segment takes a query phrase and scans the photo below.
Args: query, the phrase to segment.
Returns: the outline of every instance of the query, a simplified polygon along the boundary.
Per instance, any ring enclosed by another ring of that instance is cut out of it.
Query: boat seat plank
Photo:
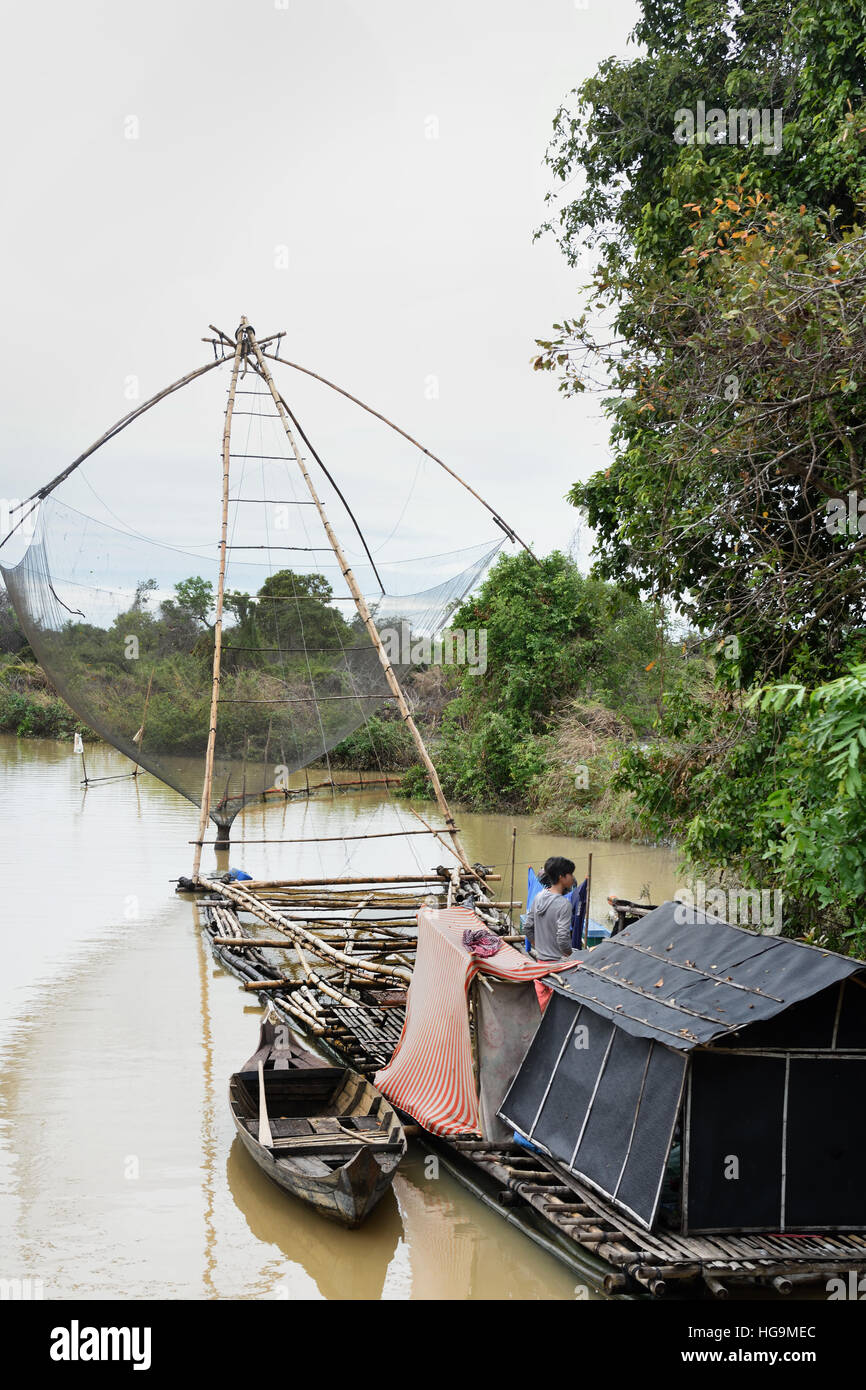
[[[288,1080],[297,1090],[333,1089],[335,1085],[341,1081],[345,1069],[319,1067],[312,1069],[292,1068],[291,1077],[287,1078],[281,1075],[278,1080],[280,1088],[284,1087]],[[257,1071],[245,1070],[236,1074],[236,1080],[247,1084],[258,1083]],[[273,1073],[269,1068],[265,1073],[266,1083],[273,1077]]]
[[[271,1118],[269,1122],[274,1143],[269,1147],[275,1150],[289,1149],[305,1154],[322,1151],[339,1151],[366,1148],[378,1151],[392,1147],[399,1147],[399,1141],[392,1140],[387,1130],[377,1124],[371,1126],[361,1122],[354,1125],[354,1132],[346,1130],[338,1120],[327,1117],[310,1118]],[[258,1134],[258,1118],[245,1118],[244,1124],[248,1131],[257,1138]]]
[[[395,1153],[402,1152],[402,1144],[399,1140],[393,1141],[384,1135],[381,1139],[359,1140],[359,1136],[348,1134],[330,1136],[316,1135],[279,1139],[275,1137],[272,1145],[268,1146],[272,1151],[282,1153],[287,1156],[302,1156],[332,1154],[339,1155],[343,1162],[356,1153],[365,1150],[376,1153],[389,1151]]]
[[[281,1139],[292,1139],[305,1138],[313,1134],[313,1130],[308,1120],[302,1117],[278,1117],[269,1119],[272,1136]],[[258,1117],[245,1119],[244,1123],[249,1132],[257,1137],[258,1133]]]

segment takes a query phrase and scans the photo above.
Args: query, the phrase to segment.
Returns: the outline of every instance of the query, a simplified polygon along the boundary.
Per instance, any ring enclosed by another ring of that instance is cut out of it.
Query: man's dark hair
[[[563,877],[568,874],[574,874],[576,864],[568,859],[560,856],[552,856],[545,862],[541,880],[544,885],[549,887],[555,884]]]

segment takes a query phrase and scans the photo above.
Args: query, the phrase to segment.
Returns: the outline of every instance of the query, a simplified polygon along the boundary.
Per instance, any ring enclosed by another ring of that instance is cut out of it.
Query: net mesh
[[[83,722],[132,759],[199,805],[212,689],[213,631],[207,621],[219,565],[108,526],[52,497],[42,504],[31,544],[18,564],[1,572],[33,652],[59,692]],[[247,801],[286,797],[291,774],[321,759],[392,699],[376,649],[351,602],[341,602],[324,565],[315,571],[234,562],[224,621],[213,787],[213,819],[227,825]],[[430,571],[447,571],[447,577],[423,591],[369,595],[368,603],[398,678],[411,669],[413,648],[425,653],[456,607],[480,579],[499,547],[499,541],[424,560]]]
[[[291,775],[324,758],[375,713],[395,706],[376,649],[360,619],[265,383],[251,372],[243,378],[232,426],[230,503],[220,688],[210,817],[225,827],[248,802],[287,799]],[[42,502],[29,545],[18,562],[0,568],[30,646],[60,695],[92,730],[196,804],[200,804],[210,717],[214,634],[214,604],[219,572],[218,526],[212,525],[218,476],[209,464],[201,542],[173,544],[179,528],[198,520],[198,511],[164,507],[163,541],[142,534],[114,512],[89,481],[90,462]],[[399,679],[422,660],[458,605],[477,584],[503,543],[502,536],[419,558],[406,555],[396,527],[376,549],[376,563],[355,544],[351,565]],[[89,488],[113,521],[91,515],[68,499],[73,485]],[[129,428],[159,440],[154,417],[177,408],[177,396]],[[150,442],[151,478],[167,483],[165,450]],[[154,520],[152,485],[147,493],[145,524]],[[403,458],[395,457],[395,479],[407,477]],[[333,521],[338,504],[332,493],[325,498]],[[113,458],[113,476],[129,475]],[[343,515],[342,533],[352,534]]]

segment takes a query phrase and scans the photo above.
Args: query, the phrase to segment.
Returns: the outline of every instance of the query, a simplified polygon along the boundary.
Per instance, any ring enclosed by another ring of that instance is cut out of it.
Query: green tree
[[[748,191],[760,188],[777,202],[823,210],[834,204],[849,221],[863,184],[863,153],[860,141],[838,142],[838,126],[862,106],[866,82],[866,33],[862,0],[693,0],[644,0],[632,37],[641,52],[629,60],[608,59],[569,97],[556,114],[546,162],[557,182],[580,192],[561,201],[556,187],[547,197],[552,213],[541,231],[552,233],[571,264],[577,264],[588,242],[598,248],[610,274],[625,272],[637,253],[674,268],[682,246],[689,240],[687,204],[710,201],[720,186],[744,182]],[[699,100],[708,108],[783,110],[782,150],[756,144],[696,142],[679,146],[674,140],[677,110],[696,110]]]
[[[177,584],[175,591],[175,603],[181,612],[189,615],[203,625],[207,625],[215,602],[212,583],[197,576],[189,578]]]
[[[636,703],[638,687],[643,690],[643,715],[648,716],[650,684],[657,679],[644,671],[653,654],[655,628],[640,621],[640,602],[612,585],[582,576],[573,560],[557,551],[537,562],[525,552],[499,559],[476,596],[465,602],[451,618],[452,628],[485,636],[488,662],[484,673],[459,668],[459,693],[443,712],[438,765],[448,793],[476,805],[530,806],[535,787],[545,771],[549,754],[546,737],[562,704],[582,692],[591,696],[617,680],[611,665],[616,664]]]
[[[776,785],[758,809],[757,822],[766,837],[763,858],[772,864],[780,882],[799,905],[802,914],[810,912],[832,928],[844,923],[843,936],[849,938],[860,955],[866,945],[866,800],[863,789],[866,772],[866,663],[853,664],[843,675],[811,690],[801,684],[785,683],[755,693],[752,703],[764,713],[786,719],[789,730],[778,752]]]
[[[161,616],[169,622],[184,625],[195,630],[208,626],[215,601],[212,583],[199,576],[193,576],[177,583],[173,598],[165,600],[160,606]]]
[[[150,595],[157,590],[158,584],[156,578],[149,578],[138,581],[131,606],[131,611],[138,612],[144,612]]]
[[[774,212],[767,199],[733,193],[695,212],[687,269],[674,283],[647,267],[633,270],[630,311],[642,324],[641,338],[620,355],[616,368],[619,393],[610,403],[616,456],[608,471],[572,488],[571,497],[601,536],[596,570],[622,584],[674,601],[696,627],[731,638],[740,682],[805,661],[827,671],[866,617],[862,564],[866,541],[858,528],[857,498],[864,498],[863,436],[866,394],[866,236],[853,230],[835,238],[827,222]]]
[[[284,568],[268,578],[258,592],[255,607],[256,621],[263,643],[282,650],[296,649],[299,655],[306,653],[314,657],[320,653],[333,653],[352,643],[351,629],[332,602],[333,590],[327,579],[320,574],[299,574]]]
[[[810,5],[749,0],[741,5],[647,1],[635,33],[647,54],[627,64],[609,62],[576,93],[571,114],[559,113],[548,163],[560,179],[583,175],[584,190],[563,206],[554,230],[572,263],[587,235],[599,249],[586,313],[556,326],[555,337],[543,341],[535,366],[556,373],[565,392],[582,390],[599,375],[607,387],[613,458],[609,468],[571,489],[598,535],[597,573],[679,608],[701,631],[736,638],[739,683],[801,661],[834,660],[864,617],[858,536],[833,534],[825,524],[828,502],[863,487],[861,430],[866,410],[862,198],[866,182],[866,39],[849,6],[830,2],[817,17]],[[783,148],[777,155],[759,146],[674,144],[674,114],[700,100],[723,107],[780,106],[784,115]]]
[[[721,5],[704,0],[645,0],[635,35],[644,51],[630,63],[606,62],[557,115],[548,162],[557,179],[579,189],[546,224],[573,266],[588,242],[596,261],[583,312],[561,322],[540,345],[535,367],[555,374],[567,395],[601,382],[611,426],[611,465],[570,492],[597,532],[596,573],[662,605],[673,603],[717,649],[713,686],[667,690],[652,747],[627,749],[618,772],[647,831],[681,839],[690,862],[759,884],[784,882],[797,898],[800,924],[833,922],[831,858],[807,852],[808,827],[836,847],[845,865],[847,910],[854,910],[858,871],[842,852],[854,818],[833,805],[810,736],[789,707],[749,704],[742,691],[763,681],[822,692],[862,657],[866,604],[858,500],[864,496],[863,455],[866,408],[866,216],[866,38],[863,3],[749,0]],[[708,108],[782,107],[783,148],[673,141],[675,113],[700,101]],[[819,697],[829,747],[835,724],[849,737],[846,699]]]

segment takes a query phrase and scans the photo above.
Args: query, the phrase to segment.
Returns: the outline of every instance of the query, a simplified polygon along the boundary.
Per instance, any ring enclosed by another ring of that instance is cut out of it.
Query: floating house
[[[671,1227],[685,1234],[734,1232],[866,1230],[866,1188],[858,1159],[866,1143],[866,1114],[861,1100],[866,1079],[866,966],[861,962],[778,936],[762,935],[721,922],[683,905],[669,901],[581,957],[579,966],[550,979],[555,992],[503,1102],[499,1115],[519,1134],[648,1230]]]

